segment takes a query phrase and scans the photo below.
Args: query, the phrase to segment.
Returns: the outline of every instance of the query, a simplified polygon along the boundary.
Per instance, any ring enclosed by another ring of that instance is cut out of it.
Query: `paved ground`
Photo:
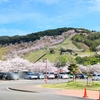
[[[47,88],[43,88],[39,85],[26,85],[24,86],[19,86],[13,87],[9,87],[9,89],[21,91],[29,92],[33,92],[37,93],[35,92],[40,93],[54,94],[64,95],[73,96],[79,97],[83,97],[84,99],[83,95],[84,97],[85,91],[83,90],[72,90],[58,89]],[[86,97],[92,99],[90,100],[95,100],[99,99],[99,91],[94,91],[86,90],[86,93],[88,97]]]
[[[83,97],[84,95],[84,90],[64,90],[56,92],[58,94],[67,95],[72,96]],[[86,98],[90,98],[95,100],[99,99],[99,91],[93,91],[87,90],[87,95],[88,97]]]

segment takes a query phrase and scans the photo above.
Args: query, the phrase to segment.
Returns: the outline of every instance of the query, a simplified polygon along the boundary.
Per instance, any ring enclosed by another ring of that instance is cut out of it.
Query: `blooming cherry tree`
[[[9,59],[6,61],[0,61],[0,71],[17,71],[30,70],[36,72],[45,72],[46,70],[45,71],[46,67],[46,62],[42,62],[30,63],[29,61],[19,57],[15,57],[17,58]],[[49,71],[53,72],[57,70],[57,69],[54,65],[54,64],[48,61],[47,62],[47,71]]]

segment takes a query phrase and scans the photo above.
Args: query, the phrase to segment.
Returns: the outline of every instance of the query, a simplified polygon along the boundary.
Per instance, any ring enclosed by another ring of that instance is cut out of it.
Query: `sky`
[[[28,34],[46,30],[51,29],[61,28],[65,27],[84,28],[91,30],[93,30],[100,31],[100,0],[0,0],[0,36],[5,36],[26,35]]]

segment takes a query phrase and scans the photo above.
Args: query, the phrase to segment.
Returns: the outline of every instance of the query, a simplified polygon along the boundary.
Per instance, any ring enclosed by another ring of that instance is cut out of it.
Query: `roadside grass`
[[[66,89],[79,90],[83,90],[85,88],[91,90],[100,90],[100,82],[94,82],[94,85],[87,86],[87,83],[85,82],[68,82],[64,83],[52,84],[45,84],[41,87],[49,88],[53,88]]]

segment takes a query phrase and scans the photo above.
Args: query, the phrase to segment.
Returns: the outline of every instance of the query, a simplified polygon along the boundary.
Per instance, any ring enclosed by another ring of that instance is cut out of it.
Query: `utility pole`
[[[47,82],[47,57],[46,59],[46,84]]]
[[[47,66],[48,68],[47,62],[47,58],[45,58],[46,64],[45,68],[46,74],[44,75],[46,75],[44,80],[47,85]]]

